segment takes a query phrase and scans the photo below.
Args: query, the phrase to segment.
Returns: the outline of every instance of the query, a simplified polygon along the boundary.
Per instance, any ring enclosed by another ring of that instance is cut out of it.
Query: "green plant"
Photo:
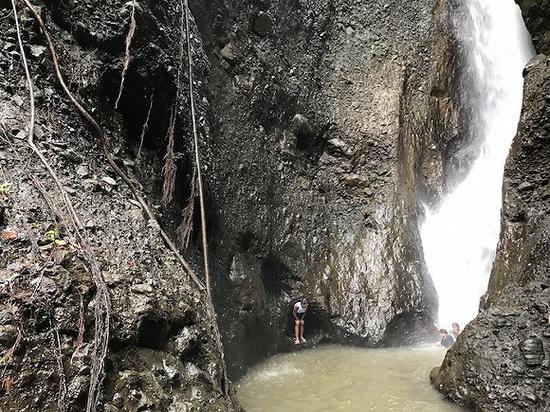
[[[0,183],[0,201],[5,201],[11,196],[13,184],[5,182],[4,183]]]
[[[53,243],[57,246],[63,246],[67,244],[68,243],[64,240],[60,238],[59,233],[56,229],[53,229],[46,231],[43,237],[43,242],[46,244]]]

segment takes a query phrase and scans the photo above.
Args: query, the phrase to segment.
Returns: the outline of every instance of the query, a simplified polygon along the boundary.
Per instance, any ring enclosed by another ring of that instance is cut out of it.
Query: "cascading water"
[[[522,19],[520,10],[513,0],[467,0],[469,24],[457,24],[458,38],[468,50],[472,74],[464,87],[476,88],[470,95],[475,97],[465,102],[473,108],[473,128],[478,134],[479,155],[465,179],[444,199],[436,210],[426,210],[426,218],[421,228],[421,234],[425,259],[439,296],[439,321],[442,327],[450,327],[452,322],[457,322],[462,326],[474,318],[478,311],[480,297],[486,289],[499,235],[502,179],[505,160],[516,131],[521,109],[523,80],[522,70],[533,53],[531,41]]]

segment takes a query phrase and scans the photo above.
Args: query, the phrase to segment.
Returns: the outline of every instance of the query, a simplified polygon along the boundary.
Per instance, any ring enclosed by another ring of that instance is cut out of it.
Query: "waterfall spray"
[[[439,296],[439,321],[442,327],[450,327],[455,320],[462,326],[474,318],[478,311],[480,296],[485,292],[495,254],[500,228],[501,191],[504,165],[511,143],[516,132],[521,109],[523,81],[522,70],[534,52],[519,9],[513,0],[468,0],[467,6],[469,25],[457,24],[457,35],[463,46],[467,48],[470,70],[473,74],[462,87],[476,88],[475,92],[468,95],[476,96],[463,103],[473,108],[472,125],[479,138],[473,144],[479,145],[479,154],[465,179],[446,195],[436,210],[426,209],[426,218],[421,228],[421,234],[425,259]]]

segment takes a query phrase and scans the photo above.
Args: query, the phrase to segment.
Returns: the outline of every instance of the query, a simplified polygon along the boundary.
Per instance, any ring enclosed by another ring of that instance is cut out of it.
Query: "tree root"
[[[56,76],[62,88],[69,99],[85,120],[89,123],[92,128],[93,134],[98,138],[103,154],[111,167],[127,186],[149,220],[157,222],[156,218],[130,178],[126,175],[114,161],[110,153],[105,135],[101,127],[89,113],[78,101],[68,88],[61,73],[57,55],[48,31],[42,19],[29,0],[23,0],[27,6],[43,31],[52,60]],[[159,225],[160,235],[168,247],[175,255],[177,259],[182,265],[190,277],[200,290],[204,290],[205,288],[192,269],[186,260],[182,257],[177,248]]]
[[[171,111],[171,115],[167,135],[167,140],[168,140],[166,152],[164,159],[165,162],[163,168],[164,181],[163,183],[162,198],[161,202],[165,208],[172,200],[175,187],[175,184],[177,168],[175,163],[174,146],[175,121],[176,109],[175,105]]]
[[[179,50],[179,63],[176,78],[176,89],[174,105],[172,109],[167,135],[167,147],[164,159],[165,162],[163,168],[164,179],[163,186],[162,203],[165,208],[172,200],[175,186],[175,182],[177,170],[177,166],[175,162],[174,147],[175,121],[181,94],[181,75],[184,56],[183,39],[183,13],[182,15],[182,39],[180,39],[178,48]]]
[[[66,377],[64,369],[63,360],[63,356],[61,347],[61,343],[58,329],[53,324],[52,319],[53,315],[50,313],[49,324],[50,322],[51,335],[52,347],[55,354],[57,363],[58,371],[60,378],[58,393],[58,405],[59,411],[63,412],[67,410],[66,399],[68,391],[67,386]]]
[[[140,161],[141,153],[144,141],[144,139],[149,127],[149,122],[152,109],[153,105],[155,89],[154,91],[154,88],[150,97],[150,101],[146,118],[145,122],[144,122],[140,136],[140,142],[138,150],[136,157],[136,159],[138,162]]]
[[[236,409],[237,401],[230,382],[228,378],[223,346],[212,295],[208,256],[208,247],[206,217],[206,210],[203,185],[199,147],[195,108],[193,76],[193,66],[192,49],[190,31],[190,21],[189,17],[190,13],[188,0],[180,0],[180,5],[184,12],[187,49],[189,86],[190,103],[194,143],[195,160],[196,174],[200,206],[202,244],[206,289],[207,287],[207,306],[212,325],[217,348],[221,358],[222,386],[222,390],[228,406],[230,410]]]
[[[15,353],[20,346],[23,339],[22,327],[21,326],[20,317],[18,313],[18,308],[13,304],[14,296],[13,288],[11,282],[9,283],[10,291],[10,296],[8,301],[8,305],[9,311],[17,324],[16,328],[17,332],[16,338],[12,346],[8,350],[0,359],[0,364],[4,364],[4,367],[1,374],[0,373],[0,378],[4,378],[7,368]]]
[[[121,81],[118,96],[115,103],[115,109],[118,109],[118,105],[122,95],[127,71],[128,70],[131,58],[130,51],[131,43],[136,30],[135,9],[135,0],[133,0],[130,20],[130,25],[128,33],[126,37],[125,44],[125,58],[121,75]]]
[[[95,323],[94,346],[94,351],[87,407],[88,412],[96,410],[99,394],[99,387],[101,382],[104,366],[104,362],[108,348],[111,310],[109,292],[95,255],[90,245],[79,217],[63,185],[42,153],[34,143],[34,129],[35,115],[34,90],[22,41],[15,1],[11,0],[14,13],[18,40],[24,68],[28,84],[31,104],[31,112],[27,144],[39,158],[56,184],[68,212],[69,218],[87,261],[96,287]],[[22,0],[30,10],[43,29],[46,29],[39,15],[31,4],[26,0]],[[57,65],[57,58],[54,53],[54,65]],[[55,71],[60,75],[58,66]]]
[[[1,376],[3,377],[5,373],[7,366],[11,360],[13,356],[19,347],[20,347],[22,339],[22,332],[20,327],[18,325],[17,330],[17,332],[16,339],[13,345],[8,350],[0,360],[0,364],[5,364],[3,371]]]
[[[198,135],[196,123],[195,105],[194,98],[193,71],[192,49],[190,41],[189,9],[187,0],[185,0],[185,4],[180,0],[181,7],[184,8],[187,46],[187,53],[188,59],[190,103],[195,153],[195,165],[197,172],[197,181],[200,204],[201,216],[201,227],[205,280],[206,287],[209,300],[212,301],[212,294],[210,282],[210,276],[208,258],[207,231],[206,222],[206,217],[204,197],[202,176],[198,142]]]
[[[193,227],[193,221],[195,205],[197,173],[197,166],[195,160],[196,147],[194,141],[196,140],[192,138],[191,145],[191,153],[192,175],[190,185],[190,194],[187,200],[187,205],[182,212],[182,220],[180,225],[177,230],[178,239],[180,247],[184,250],[187,249],[190,239]],[[184,57],[183,46],[180,46],[180,61],[183,61]],[[182,11],[182,20],[181,27],[184,28],[184,14]],[[184,5],[180,2],[182,10],[183,10]],[[189,99],[195,99],[191,94]],[[190,93],[192,93],[194,89],[190,88]],[[179,72],[178,74],[178,86],[179,84]],[[191,73],[192,68],[188,69]],[[180,45],[183,43],[181,40]],[[187,25],[186,27],[186,33],[187,31]]]
[[[79,353],[84,341],[85,323],[85,312],[82,292],[79,289],[79,298],[80,296],[79,305],[79,330],[76,342],[75,343],[75,349],[70,359],[71,365],[74,359]]]
[[[48,31],[41,17],[29,0],[20,0],[25,3],[42,29],[52,60],[57,79],[68,98],[92,128],[93,133],[99,141],[103,153],[108,163],[115,172],[125,183],[149,220],[157,222],[161,237],[182,265],[192,281],[196,284],[200,291],[204,291],[205,287],[169,237],[160,226],[151,210],[132,181],[120,168],[115,162],[109,151],[107,139],[103,130],[92,116],[78,101],[68,88],[61,72],[56,52]],[[221,381],[223,393],[230,411],[236,409],[236,400],[231,388],[226,369],[222,344],[215,309],[213,304],[209,270],[205,205],[199,152],[195,110],[192,69],[193,65],[190,38],[189,12],[187,0],[185,4],[180,0],[182,11],[185,17],[191,108],[195,149],[195,160],[197,171],[197,179],[201,208],[201,223],[206,290],[207,312],[210,318],[218,351],[220,356],[222,377]],[[94,353],[95,362],[93,366],[86,412],[96,411],[100,379],[108,347],[110,304],[107,287],[103,281],[96,285],[96,318],[95,327],[96,345]],[[100,279],[103,280],[95,259],[90,259],[91,273],[100,275]],[[71,216],[75,224],[81,223],[75,213]],[[97,307],[106,307],[107,311],[98,311]],[[72,206],[69,201],[68,209],[73,212]],[[29,84],[32,88],[32,82],[28,74]],[[69,199],[65,192],[65,198]],[[94,280],[98,280],[94,274]]]
[[[195,168],[193,168],[193,173],[191,187],[192,185],[192,190],[187,202],[187,206],[183,209],[182,214],[182,221],[180,225],[177,230],[178,239],[180,247],[184,250],[187,249],[190,239],[192,231],[193,225],[194,208],[195,194],[194,184],[195,174]]]

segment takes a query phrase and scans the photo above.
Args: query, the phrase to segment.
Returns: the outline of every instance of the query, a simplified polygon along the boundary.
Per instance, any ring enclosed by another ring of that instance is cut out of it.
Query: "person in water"
[[[455,340],[456,340],[458,336],[461,332],[461,330],[459,325],[457,322],[453,322],[455,323],[452,323],[452,334]]]
[[[293,310],[293,314],[295,322],[295,344],[305,343],[306,339],[304,338],[305,318],[309,304],[308,299],[304,297],[300,300],[294,304]]]
[[[444,347],[448,349],[449,348],[453,345],[455,341],[452,335],[449,334],[446,329],[440,329],[439,331],[441,339],[438,345]]]

